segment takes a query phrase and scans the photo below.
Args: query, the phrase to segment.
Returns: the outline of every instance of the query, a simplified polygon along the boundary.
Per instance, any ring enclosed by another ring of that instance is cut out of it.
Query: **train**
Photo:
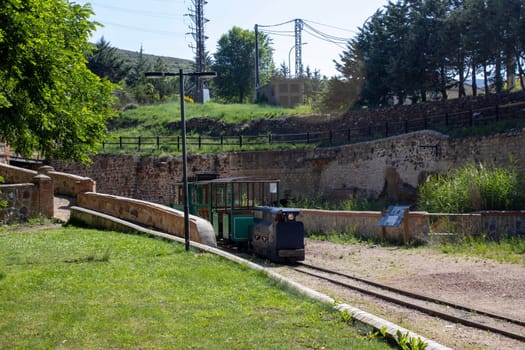
[[[280,206],[280,180],[257,177],[240,177],[220,178],[213,174],[200,174],[188,179],[188,207],[189,213],[206,219],[212,223],[218,243],[231,244],[246,248],[251,253],[277,263],[291,263],[304,260],[305,256],[304,229],[303,223],[296,218],[301,214],[299,209]],[[183,211],[184,205],[184,185],[181,181],[172,185],[170,197],[170,206]]]

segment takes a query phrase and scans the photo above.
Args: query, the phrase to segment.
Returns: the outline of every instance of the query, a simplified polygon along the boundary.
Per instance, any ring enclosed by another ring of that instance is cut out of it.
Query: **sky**
[[[295,0],[208,0],[204,7],[204,17],[208,20],[204,28],[205,34],[208,38],[205,44],[206,51],[212,55],[216,51],[218,40],[235,26],[253,31],[256,23],[269,35],[274,51],[274,61],[277,67],[283,64],[295,71],[294,32],[294,19],[301,19],[319,32],[330,36],[349,39],[355,36],[357,29],[377,10],[388,4],[388,0],[331,0],[315,1]],[[91,19],[103,24],[92,35],[91,42],[97,42],[102,36],[112,47],[139,52],[142,45],[143,52],[149,54],[194,60],[195,56],[191,46],[194,42],[193,37],[189,34],[192,21],[187,15],[193,7],[192,0],[70,0],[79,4],[90,3],[95,14]],[[302,61],[304,69],[319,70],[321,74],[330,77],[337,74],[333,60],[338,60],[345,49],[345,44],[334,44],[310,34],[314,30],[302,31]]]

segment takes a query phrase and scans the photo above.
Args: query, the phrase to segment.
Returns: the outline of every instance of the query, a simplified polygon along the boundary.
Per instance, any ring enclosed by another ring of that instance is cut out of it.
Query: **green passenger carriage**
[[[253,251],[268,258],[273,261],[291,261],[304,259],[304,231],[303,224],[294,218],[300,213],[294,208],[294,215],[285,215],[291,210],[286,208],[276,208],[280,202],[280,180],[255,177],[245,177],[217,178],[211,175],[200,175],[188,180],[188,207],[190,214],[197,215],[210,221],[213,225],[215,233],[219,241],[231,242],[240,244],[247,243],[250,248],[256,247]],[[172,189],[171,198],[172,206],[177,209],[183,210],[184,203],[183,190],[183,183],[175,183]],[[286,223],[282,220],[284,212]],[[263,244],[265,249],[260,249]]]

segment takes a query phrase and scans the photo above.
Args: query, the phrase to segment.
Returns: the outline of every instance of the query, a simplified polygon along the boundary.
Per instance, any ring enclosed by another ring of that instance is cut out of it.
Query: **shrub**
[[[434,175],[429,177],[426,182],[419,187],[418,209],[432,212],[459,213],[486,210],[519,210],[524,208],[525,198],[523,192],[525,188],[523,180],[515,169],[488,168],[482,165],[467,164],[465,167],[453,170],[445,175]]]

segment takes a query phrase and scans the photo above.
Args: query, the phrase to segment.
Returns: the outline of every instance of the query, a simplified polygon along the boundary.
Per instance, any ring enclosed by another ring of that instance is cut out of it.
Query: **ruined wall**
[[[481,162],[503,166],[513,163],[518,166],[521,172],[525,172],[525,130],[479,138],[452,139],[437,132],[424,131],[373,141],[331,148],[273,151],[252,151],[225,153],[213,155],[189,155],[188,160],[188,176],[200,173],[218,173],[221,177],[238,176],[264,176],[281,180],[282,197],[298,198],[320,194],[332,199],[340,199],[364,194],[374,198],[385,196],[398,203],[413,201],[416,186],[430,173],[445,172],[449,169],[471,162]],[[76,163],[63,164],[55,161],[51,164],[56,170],[90,177],[96,181],[98,192],[124,196],[165,204],[169,204],[171,193],[171,184],[181,180],[182,166],[181,157],[148,157],[113,155],[98,155],[90,167],[84,167]]]

